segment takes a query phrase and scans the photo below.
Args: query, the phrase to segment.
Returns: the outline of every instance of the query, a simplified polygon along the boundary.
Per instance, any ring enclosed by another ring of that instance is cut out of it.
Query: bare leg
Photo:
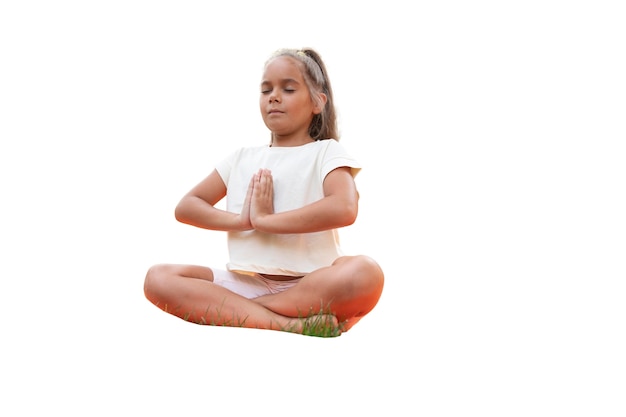
[[[302,331],[303,320],[285,316],[272,311],[258,303],[234,293],[223,287],[213,284],[213,273],[210,268],[188,265],[157,265],[149,269],[145,279],[144,290],[146,297],[154,304],[163,310],[185,320],[200,324],[218,325],[277,330],[286,330],[298,333]]]
[[[279,294],[261,296],[253,300],[261,305],[274,312],[287,317],[301,317],[322,312],[334,315],[342,325],[345,332],[375,307],[381,295],[384,283],[384,274],[376,262],[365,256],[340,257],[331,266],[322,268],[307,275],[295,286]]]

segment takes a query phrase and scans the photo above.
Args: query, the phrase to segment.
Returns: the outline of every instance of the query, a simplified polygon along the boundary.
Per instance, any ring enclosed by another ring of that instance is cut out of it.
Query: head
[[[339,140],[339,133],[337,127],[336,113],[333,98],[332,90],[325,66],[318,53],[309,48],[304,48],[300,50],[296,49],[281,49],[277,51],[265,62],[265,68],[275,59],[281,57],[287,57],[293,59],[301,73],[312,101],[319,110],[315,112],[309,126],[309,134],[314,140],[333,139]]]

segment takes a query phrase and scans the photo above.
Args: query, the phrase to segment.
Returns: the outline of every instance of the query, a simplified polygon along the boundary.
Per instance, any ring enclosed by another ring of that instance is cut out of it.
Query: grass
[[[329,337],[337,337],[341,335],[342,331],[342,324],[337,322],[336,318],[330,313],[328,309],[320,309],[319,313],[310,313],[306,316],[300,315],[298,319],[301,325],[296,324],[282,328],[281,331],[309,336],[328,338]],[[190,320],[191,313],[188,313],[182,317],[183,320],[197,324],[204,325],[247,328],[246,323],[247,317],[243,318],[233,317],[230,319],[224,319],[221,315],[221,308],[216,308],[217,316],[208,323],[204,317],[209,316],[209,308],[207,308],[204,315],[198,320]],[[163,311],[169,312],[166,305]]]
[[[304,335],[319,337],[337,337],[341,335],[342,331],[341,324],[337,322],[333,316],[321,312],[316,314],[311,315],[304,320],[302,331],[300,333]]]

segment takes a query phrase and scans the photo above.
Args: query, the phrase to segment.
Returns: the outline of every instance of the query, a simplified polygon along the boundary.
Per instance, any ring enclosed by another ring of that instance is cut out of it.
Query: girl
[[[261,83],[260,110],[265,124],[271,132],[270,145],[239,149],[222,161],[209,175],[182,198],[175,211],[177,220],[197,227],[228,232],[229,261],[225,270],[191,265],[157,265],[150,268],[145,278],[144,291],[148,300],[167,312],[194,323],[279,330],[322,336],[336,336],[349,329],[376,306],[383,288],[384,276],[378,264],[367,256],[342,256],[336,229],[353,224],[357,216],[358,196],[354,179],[361,166],[339,145],[332,91],[325,67],[319,55],[312,49],[294,50],[278,50],[266,63]],[[214,206],[225,197],[227,206],[225,211]]]

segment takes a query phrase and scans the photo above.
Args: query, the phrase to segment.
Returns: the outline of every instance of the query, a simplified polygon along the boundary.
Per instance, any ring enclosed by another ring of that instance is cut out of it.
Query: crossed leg
[[[144,285],[145,295],[151,302],[166,312],[195,323],[289,331],[300,333],[305,328],[309,314],[324,314],[334,324],[341,323],[345,332],[375,306],[382,292],[384,278],[381,268],[372,260],[366,256],[340,257],[331,266],[319,269],[305,276],[293,287],[281,293],[248,299],[213,283],[213,273],[210,268],[190,265],[156,265],[148,271]]]
[[[370,258],[365,256],[339,257],[332,265],[317,270],[303,277],[298,284],[281,293],[257,297],[254,301],[274,312],[289,317],[298,317],[322,313],[334,315],[341,324],[344,331],[348,330],[375,307],[381,295],[384,283],[384,275],[378,264]]]

